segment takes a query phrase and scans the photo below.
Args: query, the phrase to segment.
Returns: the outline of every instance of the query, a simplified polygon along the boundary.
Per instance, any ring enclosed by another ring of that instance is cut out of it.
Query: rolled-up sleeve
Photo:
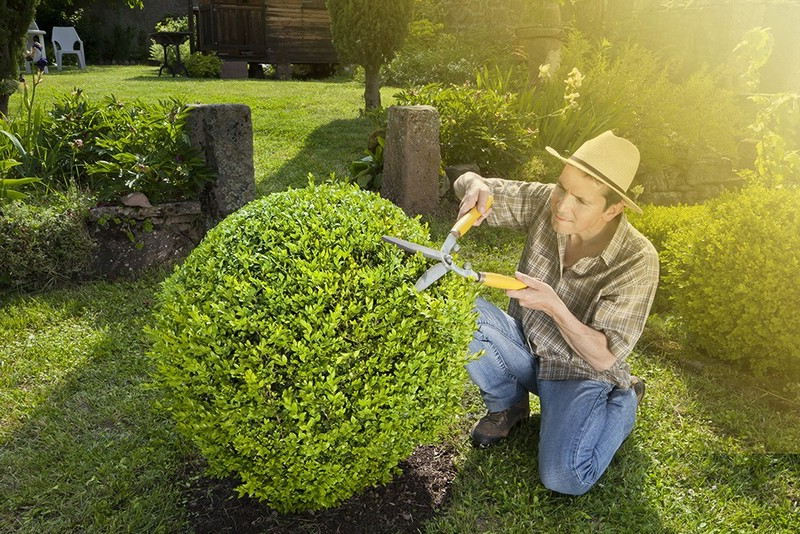
[[[608,341],[608,348],[616,358],[618,364],[626,359],[633,349],[642,333],[652,305],[658,283],[659,271],[658,257],[654,250],[648,250],[625,275],[623,280],[609,288],[608,293],[601,295],[589,326],[604,333]]]

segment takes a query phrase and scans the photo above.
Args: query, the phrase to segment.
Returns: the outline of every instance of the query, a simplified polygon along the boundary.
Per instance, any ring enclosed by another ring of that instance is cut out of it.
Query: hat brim
[[[624,203],[634,211],[639,214],[643,213],[641,208],[630,198],[617,187],[594,169],[591,168],[578,161],[561,156],[557,150],[547,145],[545,149],[548,153],[554,156],[563,162],[577,168],[606,185],[622,198]]]

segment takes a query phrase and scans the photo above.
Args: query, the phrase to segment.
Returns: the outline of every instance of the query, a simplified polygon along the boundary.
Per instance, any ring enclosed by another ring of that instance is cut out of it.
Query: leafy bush
[[[667,241],[672,234],[683,228],[699,224],[708,216],[708,206],[704,204],[691,205],[663,206],[648,205],[642,206],[643,214],[638,214],[631,211],[626,211],[626,216],[633,225],[648,238],[660,253],[664,251]]]
[[[690,341],[696,347],[719,359],[739,362],[760,373],[771,372],[800,374],[800,350],[796,339],[800,324],[796,306],[800,299],[800,285],[797,280],[800,264],[800,189],[769,190],[761,187],[751,187],[739,193],[726,195],[710,204],[707,216],[673,234],[667,242],[663,260],[666,266],[665,281],[670,287],[674,308],[682,318]]]
[[[536,132],[522,126],[524,119],[516,114],[516,94],[502,94],[490,89],[478,89],[467,86],[446,86],[439,84],[430,84],[419,88],[413,88],[395,95],[398,105],[432,105],[439,111],[441,123],[440,134],[442,157],[444,164],[476,163],[483,172],[506,174],[529,159]]]
[[[627,210],[626,215],[633,226],[634,226],[648,238],[659,252],[661,258],[663,258],[665,248],[668,241],[672,235],[702,223],[708,216],[708,207],[703,204],[687,206],[659,206],[649,205],[643,206],[643,214],[638,214]],[[653,314],[670,310],[670,285],[664,282],[663,264],[662,267],[661,280],[652,309]]]
[[[91,201],[73,190],[65,195],[58,195],[48,201],[49,205],[44,206],[34,203],[24,204],[19,201],[0,206],[0,288],[36,289],[45,287],[59,281],[79,278],[87,272],[92,251],[95,245],[86,228],[85,216]]]
[[[377,137],[375,147],[373,150],[368,149],[367,154],[363,157],[350,163],[350,181],[358,184],[361,188],[376,191],[380,191],[383,179],[384,153],[385,138],[381,137]]]
[[[709,72],[698,71],[683,79],[677,78],[672,64],[655,53],[635,44],[592,43],[579,33],[572,31],[562,51],[561,65],[555,73],[544,67],[538,83],[519,96],[520,102],[529,103],[534,122],[527,125],[538,129],[538,147],[552,146],[560,150],[573,151],[586,140],[609,128],[633,141],[640,148],[643,176],[651,170],[668,167],[686,169],[688,162],[708,154],[736,159],[738,136],[749,120],[736,96],[722,87],[721,79]],[[569,99],[564,113],[558,113]]]
[[[446,277],[426,292],[415,292],[412,284],[427,266],[421,256],[409,256],[380,239],[385,233],[423,243],[428,242],[427,232],[417,220],[409,220],[397,206],[353,185],[311,185],[306,189],[277,193],[252,202],[220,223],[163,285],[152,331],[155,381],[166,390],[162,406],[174,417],[178,429],[196,444],[214,476],[238,475],[242,482],[237,491],[263,500],[281,512],[331,506],[369,486],[390,480],[399,461],[407,457],[418,444],[431,441],[453,421],[459,409],[464,380],[463,366],[474,325],[474,286],[456,276]]]
[[[413,21],[409,26],[409,34],[403,47],[391,62],[383,66],[381,73],[385,84],[400,87],[407,87],[437,82],[460,84],[472,80],[479,64],[466,57],[455,35],[444,32],[444,25],[425,19]]]
[[[220,77],[222,65],[221,59],[215,55],[211,54],[207,55],[199,52],[195,52],[186,59],[185,64],[189,76],[195,78],[216,78]]]
[[[753,169],[740,170],[740,175],[749,182],[771,188],[790,187],[800,187],[800,94],[757,95],[750,98],[759,107],[755,120],[750,129],[756,140],[756,157]]]
[[[192,147],[184,130],[186,119],[190,110],[188,106],[176,100],[163,101],[157,104],[123,103],[111,96],[95,102],[87,100],[81,91],[76,91],[61,99],[48,111],[40,122],[26,174],[40,177],[53,187],[61,187],[73,181],[92,190],[101,201],[116,201],[121,196],[132,191],[142,192],[153,202],[197,198],[202,189],[212,178],[196,148]],[[12,124],[12,128],[21,128],[20,124]],[[0,158],[4,152],[0,144]],[[14,149],[7,145],[6,150]]]
[[[516,27],[537,22],[537,3],[529,0],[416,0],[414,18],[409,27],[409,35],[394,60],[385,66],[382,72],[387,84],[402,87],[432,83],[444,83],[461,84],[473,80],[475,71],[483,65],[505,67],[521,62],[515,31]]]

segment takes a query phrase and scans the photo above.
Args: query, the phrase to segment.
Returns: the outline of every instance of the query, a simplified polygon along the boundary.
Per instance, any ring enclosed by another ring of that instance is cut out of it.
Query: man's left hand
[[[516,271],[515,277],[522,282],[526,284],[526,288],[519,290],[507,290],[505,294],[511,298],[517,299],[520,305],[526,308],[543,311],[549,315],[552,316],[559,307],[564,305],[563,302],[550,285],[538,279]]]

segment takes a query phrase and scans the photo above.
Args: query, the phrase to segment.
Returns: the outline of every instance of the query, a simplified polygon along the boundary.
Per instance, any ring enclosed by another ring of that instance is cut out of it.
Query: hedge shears
[[[475,222],[482,215],[475,206],[469,212],[461,217],[452,228],[440,250],[421,245],[391,236],[383,236],[383,240],[394,244],[408,253],[421,253],[425,258],[439,262],[423,273],[414,286],[417,291],[423,291],[451,270],[461,276],[475,280],[489,287],[504,289],[522,289],[528,286],[515,278],[491,272],[477,272],[473,270],[468,262],[462,267],[456,264],[450,253],[459,251],[458,239],[468,232]],[[493,198],[488,197],[486,209],[491,208]]]

